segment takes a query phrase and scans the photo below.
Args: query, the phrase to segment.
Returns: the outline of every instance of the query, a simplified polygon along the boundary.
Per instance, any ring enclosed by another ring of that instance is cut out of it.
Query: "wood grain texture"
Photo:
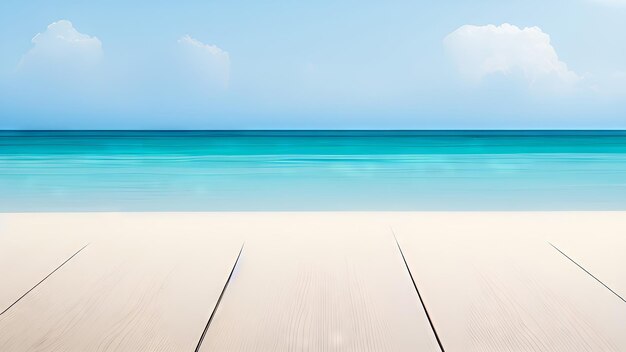
[[[595,215],[546,213],[431,213],[399,216],[392,221],[398,237],[446,351],[626,351],[626,306],[603,287],[587,277],[576,267],[568,262],[547,243],[548,238],[560,232],[564,235],[582,222],[588,221]]]
[[[242,240],[238,234],[219,231],[223,224],[218,219],[194,214],[111,214],[108,218],[100,216],[91,226],[105,227],[107,233],[93,238],[89,247],[52,277],[36,289],[0,318],[0,351],[192,351],[195,347],[239,250]],[[75,215],[65,220],[70,223],[76,219]],[[90,218],[86,213],[79,217]]]
[[[324,213],[318,214],[296,214],[268,216],[266,223],[259,221],[252,225],[255,235],[248,236],[239,264],[200,349],[204,352],[213,351],[439,351],[438,346],[388,227],[372,223],[366,215]]]
[[[390,230],[394,229],[445,351],[626,351],[626,305],[549,245],[552,241],[620,292],[624,287],[624,212],[468,213],[338,213],[2,214],[0,218],[0,272],[4,279],[0,295],[7,302],[22,294],[88,241],[90,245],[0,317],[0,351],[134,351],[194,351],[243,243],[247,242],[202,344],[201,351],[434,351],[439,349]]]
[[[84,231],[85,224],[74,223],[76,226],[65,226],[65,220],[51,214],[0,214],[0,313],[7,309],[23,295],[56,269],[60,265],[82,247],[89,242],[92,233]],[[93,226],[93,222],[89,221],[88,226]]]
[[[583,267],[623,298],[626,298],[626,214],[622,212],[603,212],[594,214],[594,217],[569,215],[577,220],[563,219],[562,223],[567,224],[573,221],[576,225],[564,231],[555,231],[546,238],[574,261]]]

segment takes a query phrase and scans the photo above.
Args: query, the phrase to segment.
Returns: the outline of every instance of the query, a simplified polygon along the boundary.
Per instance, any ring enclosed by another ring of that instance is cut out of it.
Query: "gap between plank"
[[[241,255],[245,244],[244,242],[241,247],[238,255],[229,275],[225,284],[222,290],[214,308],[205,327],[196,347],[194,352],[199,352],[202,343],[205,337],[209,327],[214,317],[223,297],[232,277]]]
[[[624,302],[626,302],[626,300],[617,293],[614,291],[607,285],[591,273],[561,250],[553,244],[550,242],[547,243],[551,246],[570,261],[573,263],[598,282],[602,285],[612,293]]]
[[[3,315],[5,313],[16,304],[21,300],[28,294],[52,275],[78,254],[87,247],[91,243],[88,243],[80,249],[67,259],[51,272],[40,281],[27,291],[14,302],[1,312],[0,311],[0,315]]]
[[[408,272],[416,292],[417,292],[418,297],[426,315],[428,321],[435,337],[438,345],[441,351],[446,352],[439,337],[427,308],[426,307],[424,301],[418,288],[415,281],[406,259],[399,243],[396,236],[395,231],[391,228],[392,233],[397,246],[405,265],[405,267]]]

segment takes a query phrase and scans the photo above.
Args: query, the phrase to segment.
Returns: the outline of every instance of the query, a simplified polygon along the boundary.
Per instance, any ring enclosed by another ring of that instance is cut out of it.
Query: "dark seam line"
[[[423,300],[410,269],[407,262],[400,245],[396,237],[393,227],[391,230],[395,241],[403,260],[417,294],[425,313],[428,321],[433,332],[439,347],[442,352],[445,352],[441,341],[428,311]]]
[[[237,265],[244,247],[245,242],[241,247],[238,255],[225,284],[218,299],[214,308],[207,323],[201,336],[195,349],[195,352],[199,352],[202,343],[205,337],[209,327],[213,319],[229,284],[235,269]]]
[[[35,285],[26,292],[14,302],[3,311],[0,314],[1,315],[8,311],[11,308],[21,300],[29,293],[32,291],[44,281],[52,275],[63,266],[79,253],[89,245],[89,243],[88,243],[76,252],[62,263],[55,269],[51,272]]]
[[[552,247],[577,266],[594,279],[602,285],[612,293],[624,302],[626,302],[621,296],[600,280],[579,264],[553,244],[549,242],[548,242]]]

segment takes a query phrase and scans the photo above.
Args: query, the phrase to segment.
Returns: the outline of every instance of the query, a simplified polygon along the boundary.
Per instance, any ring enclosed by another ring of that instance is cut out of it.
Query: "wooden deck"
[[[425,351],[626,351],[626,212],[451,213],[347,213],[162,213],[0,214],[0,351]]]

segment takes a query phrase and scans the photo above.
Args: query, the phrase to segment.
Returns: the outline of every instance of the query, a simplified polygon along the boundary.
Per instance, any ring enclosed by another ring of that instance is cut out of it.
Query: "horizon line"
[[[290,128],[280,129],[4,129],[0,128],[0,133],[3,132],[379,132],[474,132],[626,132],[626,128],[621,128],[609,129],[605,128],[591,129],[576,128],[550,129],[535,129],[531,128],[527,129],[502,129],[500,128],[494,129],[406,129],[345,129],[341,128],[337,129],[294,129]]]

